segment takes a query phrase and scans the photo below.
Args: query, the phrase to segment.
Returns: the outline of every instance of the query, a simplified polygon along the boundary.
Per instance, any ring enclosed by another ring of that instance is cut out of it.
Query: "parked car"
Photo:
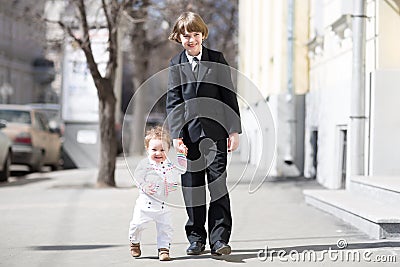
[[[12,152],[13,150],[12,164],[16,164],[27,165],[31,171],[40,171],[43,165],[48,165],[52,167],[52,169],[58,169],[61,161],[61,139],[60,135],[49,128],[48,121],[45,115],[40,111],[28,105],[0,105],[0,119],[7,121],[7,127],[2,131],[9,137],[12,142]]]
[[[40,111],[45,114],[47,118],[49,123],[49,127],[52,131],[57,133],[61,136],[63,136],[65,128],[65,126],[64,122],[61,117],[61,108],[59,104],[39,103],[31,103],[33,104],[28,104],[35,110],[36,110]]]
[[[10,175],[10,168],[12,156],[12,144],[10,140],[7,135],[3,133],[2,129],[6,127],[6,122],[2,120],[0,120],[0,182],[6,182],[8,179]]]

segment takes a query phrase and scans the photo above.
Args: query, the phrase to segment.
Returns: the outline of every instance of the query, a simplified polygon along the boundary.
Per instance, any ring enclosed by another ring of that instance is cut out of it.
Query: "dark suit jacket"
[[[211,50],[203,46],[197,82],[192,71],[191,66],[184,51],[174,57],[170,62],[168,89],[166,104],[170,133],[172,138],[177,138],[182,137],[184,140],[190,136],[186,123],[194,119],[198,119],[206,137],[216,140],[227,138],[229,134],[236,132],[241,134],[240,114],[235,90],[232,82],[230,68],[221,52]]]

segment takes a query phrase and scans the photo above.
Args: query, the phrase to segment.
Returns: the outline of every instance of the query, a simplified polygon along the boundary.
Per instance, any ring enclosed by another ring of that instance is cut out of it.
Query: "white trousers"
[[[149,222],[153,221],[156,223],[157,235],[157,248],[169,248],[172,241],[173,230],[172,225],[172,217],[171,212],[168,206],[162,202],[157,201],[143,194],[140,194],[138,199],[137,199],[129,229],[129,239],[131,243],[140,243],[143,230],[144,230]]]

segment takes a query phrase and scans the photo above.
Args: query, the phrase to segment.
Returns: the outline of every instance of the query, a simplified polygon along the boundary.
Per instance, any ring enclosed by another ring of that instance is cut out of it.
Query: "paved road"
[[[130,257],[127,239],[127,230],[138,190],[134,187],[127,168],[123,160],[119,160],[116,175],[117,188],[107,189],[97,189],[93,187],[96,177],[96,169],[73,170],[32,174],[18,178],[7,184],[0,185],[0,266],[38,266],[43,267],[68,266],[153,266],[157,263],[178,266],[223,266],[227,265],[266,266],[320,266],[324,264],[328,266],[396,266],[392,263],[370,263],[366,265],[366,261],[382,259],[400,261],[400,241],[380,241],[372,240],[362,233],[340,220],[305,204],[302,193],[302,189],[321,188],[315,181],[298,178],[268,178],[257,191],[250,193],[251,177],[237,178],[244,166],[232,160],[229,171],[230,179],[229,184],[234,224],[231,240],[233,250],[232,255],[213,259],[209,253],[199,256],[185,256],[187,244],[183,229],[186,218],[185,210],[181,207],[174,207],[174,225],[176,229],[170,255],[175,259],[170,262],[159,262],[156,257],[155,226],[151,224],[144,234],[142,245],[142,257],[137,259]],[[348,245],[346,249],[340,249],[336,246],[337,240],[345,240]],[[275,254],[271,257],[271,250],[280,251],[281,259]],[[361,263],[354,262],[358,254]],[[268,247],[267,259],[263,252]]]

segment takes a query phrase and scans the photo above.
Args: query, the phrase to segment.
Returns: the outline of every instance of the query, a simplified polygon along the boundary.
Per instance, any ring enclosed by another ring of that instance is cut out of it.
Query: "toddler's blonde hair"
[[[150,140],[152,139],[156,139],[164,141],[168,146],[168,150],[170,148],[170,144],[171,140],[170,136],[167,130],[164,129],[160,126],[155,126],[147,131],[144,140],[145,148],[147,149],[149,145]]]

